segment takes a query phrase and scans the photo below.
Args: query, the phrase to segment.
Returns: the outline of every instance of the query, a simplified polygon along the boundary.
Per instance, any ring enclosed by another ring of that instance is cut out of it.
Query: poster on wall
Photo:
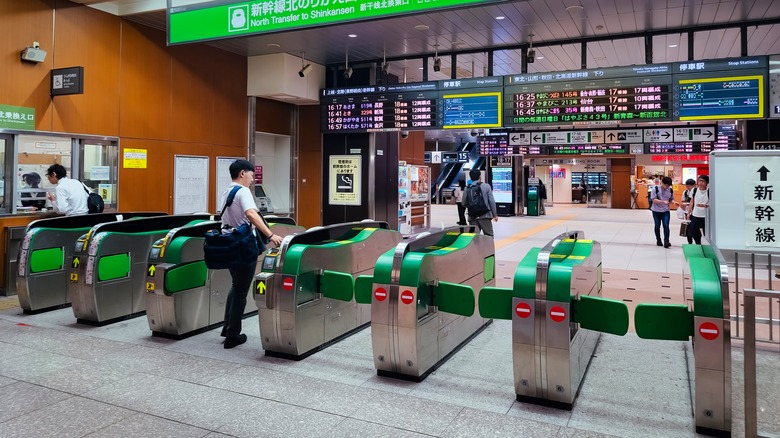
[[[329,167],[329,205],[350,205],[357,206],[361,205],[361,156],[357,155],[335,155],[330,156]]]
[[[417,166],[410,166],[410,192],[409,199],[413,201],[424,201],[428,200],[429,194],[429,168]]]
[[[403,165],[399,167],[398,189],[399,191],[399,201],[405,201],[409,200],[410,192],[409,170],[408,166]]]
[[[209,157],[205,156],[194,156],[174,155],[174,180],[175,182],[174,191],[173,214],[184,214],[202,212],[208,212],[208,191]]]
[[[147,149],[132,149],[128,148],[123,150],[123,168],[140,168],[144,169],[147,168]]]
[[[223,193],[231,183],[232,181],[229,170],[229,166],[238,159],[244,159],[246,158],[232,157],[217,157],[216,166],[215,199],[217,204],[215,208],[217,212],[220,212],[223,206],[222,203],[222,197]]]

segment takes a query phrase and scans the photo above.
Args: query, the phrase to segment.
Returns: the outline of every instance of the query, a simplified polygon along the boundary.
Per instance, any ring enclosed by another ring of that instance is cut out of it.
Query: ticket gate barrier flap
[[[641,303],[636,306],[634,316],[635,328],[637,336],[644,339],[686,341],[690,339],[694,331],[694,314],[688,308],[688,306],[681,304],[661,304]]]
[[[32,222],[27,226],[25,238],[19,249],[19,262],[16,280],[19,301],[24,313],[31,314],[69,306],[70,302],[67,294],[68,274],[67,263],[81,264],[81,259],[72,260],[74,241],[80,236],[89,231],[92,226],[102,223],[133,219],[137,217],[161,216],[166,213],[150,212],[128,212],[126,213],[110,213],[60,217],[41,219]]]
[[[623,336],[628,332],[629,322],[629,314],[627,305],[620,301],[589,296],[582,296],[577,300],[572,300],[572,322],[577,323],[583,328],[616,335]]]
[[[166,235],[171,228],[196,224],[213,218],[211,215],[182,215],[140,218],[132,220],[99,224],[77,240],[74,250],[74,259],[79,258],[81,262],[78,267],[71,266],[68,293],[77,322],[95,325],[101,325],[141,315],[145,312],[144,297],[146,290],[146,275],[148,254],[155,241]]]
[[[354,299],[355,278],[363,274],[373,274],[376,260],[382,253],[392,249],[401,240],[401,236],[384,222],[366,221],[317,228],[286,238],[278,250],[266,256],[263,262],[264,271],[255,276],[254,297],[258,307],[261,339],[266,355],[300,360],[366,327],[370,322],[370,306],[359,305]]]

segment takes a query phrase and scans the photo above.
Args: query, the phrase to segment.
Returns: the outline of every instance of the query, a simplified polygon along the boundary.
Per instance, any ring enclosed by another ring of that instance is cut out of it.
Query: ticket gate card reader
[[[356,300],[371,304],[372,346],[377,375],[420,382],[493,321],[481,317],[476,313],[477,293],[483,286],[495,284],[495,253],[493,239],[483,235],[463,232],[460,228],[448,228],[398,245],[395,249],[387,252],[378,259],[373,276],[360,276],[356,282]]]
[[[687,272],[690,276],[690,286],[693,293],[693,308],[683,304],[654,304],[644,303],[637,305],[635,312],[635,325],[637,336],[646,339],[686,341],[692,338],[694,349],[694,419],[697,433],[715,436],[731,436],[732,424],[732,380],[728,265],[719,250],[703,238],[703,245],[683,244],[683,252],[688,264]]]
[[[217,227],[220,223],[208,221],[193,225],[173,229],[163,238],[154,243],[150,251],[146,276],[146,293],[145,298],[147,319],[154,336],[180,339],[212,329],[223,324],[227,297],[232,284],[232,279],[228,270],[209,270],[205,265],[203,253],[204,236],[206,232]],[[282,237],[305,231],[303,227],[297,226],[291,218],[270,216],[265,218],[273,233]],[[244,314],[246,318],[258,312],[254,300],[248,300]],[[264,259],[261,253],[260,260]]]
[[[69,271],[65,264],[69,260],[76,264],[82,263],[79,259],[72,260],[74,244],[77,238],[98,224],[143,217],[162,216],[166,213],[146,212],[128,212],[124,213],[107,213],[49,218],[33,221],[27,226],[17,259],[19,261],[16,282],[19,301],[24,313],[30,314],[70,306],[67,292]]]
[[[570,410],[575,402],[601,333],[625,335],[628,329],[628,307],[622,302],[601,298],[602,283],[600,244],[583,238],[584,233],[579,231],[562,234],[542,248],[533,248],[520,263],[515,273],[512,289],[485,288],[481,291],[479,307],[483,317],[512,320],[514,377],[517,400],[561,408]]]
[[[261,272],[256,276],[253,291],[258,310],[261,342],[266,355],[299,360],[367,326],[371,317],[370,308],[354,301],[354,276],[372,273],[378,256],[396,246],[402,239],[401,234],[389,228],[386,222],[364,221],[313,228],[302,233],[286,237],[279,248],[270,248],[261,264]]]
[[[143,218],[127,221],[107,223],[94,226],[89,232],[78,238],[74,245],[74,261],[77,257],[81,263],[69,263],[70,267],[68,293],[77,322],[94,325],[102,325],[140,315],[145,312],[144,295],[148,256],[154,242],[166,235],[171,229],[214,219],[206,214],[192,214]]]

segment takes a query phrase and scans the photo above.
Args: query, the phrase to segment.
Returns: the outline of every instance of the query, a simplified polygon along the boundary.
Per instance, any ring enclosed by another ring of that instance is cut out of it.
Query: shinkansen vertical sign
[[[506,0],[298,0],[258,0],[237,2],[211,2],[186,6],[168,7],[168,44],[175,44],[276,32],[323,26],[347,22],[361,21],[402,15],[424,13],[437,10],[505,2]]]

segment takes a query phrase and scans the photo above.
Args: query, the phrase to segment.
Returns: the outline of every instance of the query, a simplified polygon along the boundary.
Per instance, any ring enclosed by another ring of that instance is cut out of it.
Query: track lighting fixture
[[[533,48],[533,40],[534,34],[530,32],[529,37],[529,48],[527,52],[527,63],[534,63],[535,61],[536,53],[534,49]]]
[[[441,60],[438,56],[438,50],[439,44],[434,45],[435,49],[435,53],[433,65],[433,70],[436,72],[440,72],[441,68]]]
[[[306,76],[311,72],[312,68],[311,64],[306,64],[305,61],[305,52],[302,52],[301,60],[302,62],[302,67],[299,71],[298,73],[301,78],[305,77]]]

